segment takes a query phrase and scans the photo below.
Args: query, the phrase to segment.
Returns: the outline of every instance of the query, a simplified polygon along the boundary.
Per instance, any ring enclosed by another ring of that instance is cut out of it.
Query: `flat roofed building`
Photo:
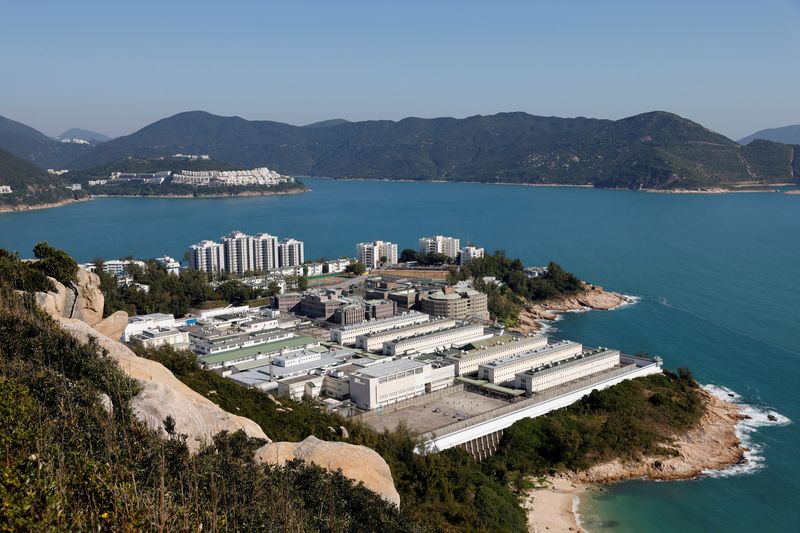
[[[387,355],[396,356],[414,353],[428,353],[438,350],[443,350],[468,343],[486,336],[483,326],[478,324],[469,324],[389,342],[384,342],[383,353]]]
[[[225,270],[225,254],[223,245],[213,241],[205,240],[190,247],[190,264],[191,268],[205,272],[211,278]]]
[[[475,259],[482,258],[485,256],[485,252],[484,248],[468,245],[461,249],[460,254],[460,264],[466,264]]]
[[[265,233],[260,233],[254,236],[254,256],[255,270],[266,271],[276,270],[279,266],[278,243],[278,237]]]
[[[278,246],[279,268],[296,267],[300,266],[305,262],[304,249],[304,242],[291,238],[287,238],[279,242]]]
[[[413,324],[416,324],[428,321],[431,317],[426,314],[413,311],[382,319],[378,319],[331,329],[331,341],[344,345],[350,345],[355,344],[358,336],[369,333],[381,331]]]
[[[175,319],[172,314],[156,313],[132,316],[128,319],[128,323],[123,333],[123,341],[128,342],[133,335],[137,335],[148,329],[170,328],[175,326]]]
[[[366,334],[357,337],[356,342],[356,346],[361,349],[368,351],[383,350],[384,343],[401,339],[454,327],[456,326],[456,321],[451,319],[441,318],[431,318],[433,319],[420,323]]]
[[[197,358],[204,368],[209,369],[227,368],[242,363],[260,360],[267,360],[288,351],[319,346],[319,341],[313,337],[301,336],[295,336],[280,340],[214,354],[202,355]]]
[[[152,329],[146,329],[139,334],[132,337],[132,340],[139,342],[145,348],[154,348],[165,345],[169,345],[178,348],[184,348],[189,346],[189,339],[188,332],[173,328],[156,328]]]
[[[547,338],[543,336],[528,336],[514,338],[506,342],[499,343],[489,347],[470,350],[457,356],[448,357],[454,362],[456,375],[460,376],[478,371],[480,365],[488,363],[510,356],[538,349],[543,348],[547,345]]]
[[[455,290],[451,287],[447,287],[442,290],[432,292],[420,301],[419,307],[421,311],[432,315],[460,319],[474,317],[484,320],[489,320],[488,303],[488,297],[485,293],[472,289]]]
[[[620,351],[602,348],[589,352],[585,352],[575,357],[535,368],[515,375],[515,387],[524,389],[529,393],[536,393],[560,386],[570,382],[614,368],[620,364]]]
[[[215,354],[247,347],[288,339],[294,336],[293,332],[278,328],[248,333],[238,331],[220,330],[212,326],[193,329],[189,331],[190,342],[193,350],[200,355]]]
[[[392,316],[396,313],[397,307],[396,303],[391,300],[374,299],[364,301],[365,309],[365,315],[368,320],[387,318]]]
[[[381,262],[381,258],[385,258],[385,264],[392,265],[397,263],[398,253],[398,249],[397,244],[379,240],[368,243],[358,243],[356,246],[356,258],[369,269],[376,269]]]
[[[451,385],[453,381],[453,365],[435,366],[431,363],[408,359],[401,359],[394,361],[372,365],[350,374],[350,399],[359,409],[370,410],[440,389]]]
[[[296,401],[306,398],[312,399],[318,397],[322,388],[324,376],[320,375],[310,374],[282,379],[278,381],[278,395],[286,397]]]
[[[460,248],[460,239],[452,237],[439,235],[436,235],[431,237],[423,237],[419,239],[419,252],[423,254],[428,253],[440,253],[452,258],[457,258]]]
[[[478,375],[479,379],[487,380],[491,383],[498,384],[512,381],[517,373],[523,372],[539,366],[553,363],[557,361],[574,357],[582,353],[582,344],[571,341],[561,341],[541,348],[513,355],[488,363],[480,365],[478,369]]]
[[[226,272],[235,273],[240,275],[246,272],[255,270],[255,259],[254,238],[240,231],[234,231],[222,239],[224,250]]]

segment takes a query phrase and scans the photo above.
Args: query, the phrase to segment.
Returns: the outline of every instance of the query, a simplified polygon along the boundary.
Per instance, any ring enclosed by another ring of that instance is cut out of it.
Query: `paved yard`
[[[431,400],[426,403],[409,407],[393,412],[380,414],[365,421],[367,425],[378,431],[385,429],[393,429],[399,424],[401,420],[405,420],[410,429],[415,433],[420,434],[435,430],[454,423],[466,417],[470,417],[509,404],[502,400],[490,398],[474,392],[461,391]]]

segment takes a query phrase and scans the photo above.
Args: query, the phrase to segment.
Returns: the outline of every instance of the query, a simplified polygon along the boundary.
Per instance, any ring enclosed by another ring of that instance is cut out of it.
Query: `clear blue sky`
[[[352,120],[474,115],[516,110],[544,115],[618,118],[655,109],[676,112],[736,139],[761,128],[800,123],[800,0],[696,1],[595,1],[529,2],[408,1],[399,2],[330,0],[317,2],[81,1],[0,0],[0,113],[53,135],[74,126],[117,135],[127,134],[155,120],[184,110],[203,109],[213,113],[302,124],[337,117]]]

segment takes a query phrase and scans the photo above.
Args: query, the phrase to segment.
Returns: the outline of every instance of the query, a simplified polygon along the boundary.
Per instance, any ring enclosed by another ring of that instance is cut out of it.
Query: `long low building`
[[[527,393],[537,393],[595,374],[611,369],[620,364],[620,351],[601,348],[593,351],[583,353],[575,357],[539,367],[515,375],[515,387],[524,388]]]
[[[550,364],[557,361],[577,356],[582,353],[582,344],[571,341],[561,341],[541,348],[510,356],[488,363],[480,365],[478,369],[478,378],[494,384],[504,383],[514,380],[516,374],[544,365]]]
[[[482,347],[465,352],[448,358],[455,364],[455,372],[458,377],[478,371],[479,366],[488,363],[510,356],[542,348],[547,345],[547,337],[538,336],[530,336],[513,338],[507,342],[502,342],[489,347]]]
[[[383,354],[394,356],[416,353],[428,353],[440,349],[444,350],[456,346],[462,345],[482,338],[486,336],[483,326],[478,324],[469,324],[389,342],[384,343]]]
[[[358,336],[356,340],[356,346],[361,349],[368,351],[382,350],[384,343],[413,336],[436,331],[456,326],[456,321],[452,319],[438,318],[432,318],[430,320],[420,323],[367,334]]]
[[[372,365],[351,374],[350,379],[350,399],[359,409],[370,410],[447,387],[453,385],[454,373],[453,365],[435,365],[431,363],[410,359],[402,359],[394,361]]]
[[[286,352],[320,345],[318,340],[312,337],[302,336],[296,336],[272,342],[265,343],[220,353],[199,356],[198,360],[205,369],[212,369],[227,368],[241,363],[274,357]]]
[[[231,332],[221,331],[211,325],[210,327],[193,329],[188,332],[193,351],[199,354],[214,354],[267,343],[289,338],[293,336],[292,332],[281,329],[271,329],[246,333],[239,331]]]
[[[355,344],[358,336],[367,334],[424,322],[430,319],[430,315],[414,311],[410,311],[399,315],[340,327],[331,330],[331,341],[343,345],[350,345]]]

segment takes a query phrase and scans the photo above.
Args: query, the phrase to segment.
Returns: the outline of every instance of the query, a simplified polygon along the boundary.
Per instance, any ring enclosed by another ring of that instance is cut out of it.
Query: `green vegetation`
[[[445,254],[434,252],[420,253],[410,248],[402,250],[400,257],[397,259],[402,263],[415,261],[422,266],[432,266],[437,265],[450,264],[454,262],[453,258]]]
[[[163,347],[152,350],[137,349],[137,354],[157,360],[173,371],[179,379],[226,410],[251,419],[260,425],[267,435],[274,440],[298,441],[310,435],[326,440],[343,440],[337,432],[331,432],[328,427],[346,426],[350,436],[346,441],[367,446],[377,451],[389,463],[402,503],[402,507],[421,528],[430,531],[521,531],[526,529],[525,517],[515,495],[504,485],[485,473],[481,465],[460,449],[451,449],[440,453],[421,455],[413,452],[420,442],[404,428],[391,432],[376,433],[367,427],[326,411],[314,403],[293,401],[282,398],[282,411],[261,391],[246,388],[215,373],[199,369],[195,363],[195,354]]]
[[[506,430],[497,455],[479,464],[460,448],[425,454],[413,453],[420,442],[405,427],[378,433],[361,424],[328,412],[315,402],[296,402],[282,398],[282,411],[261,391],[244,387],[196,366],[194,354],[166,347],[138,351],[139,355],[160,361],[184,383],[228,411],[255,420],[273,440],[300,440],[311,434],[330,441],[343,438],[329,427],[345,426],[349,433],[348,442],[370,446],[388,462],[403,504],[400,512],[370,491],[337,474],[294,461],[281,468],[254,463],[252,452],[264,443],[240,433],[221,433],[197,454],[191,454],[169,415],[163,422],[166,438],[138,423],[129,405],[139,388],[94,341],[82,345],[37,308],[31,295],[12,291],[21,285],[36,289],[44,272],[4,251],[0,255],[0,434],[0,527],[9,530],[159,530],[406,531],[523,531],[527,523],[517,493],[528,486],[524,479],[565,469],[583,468],[612,458],[634,458],[641,454],[671,454],[669,436],[694,426],[703,414],[702,397],[688,369],[630,381],[591,394],[571,406],[535,419],[521,420]],[[560,272],[549,282],[563,288],[573,283],[567,273]],[[495,257],[497,264],[513,273],[515,262]],[[109,414],[100,403],[102,393],[110,398],[114,408]],[[43,247],[45,257],[62,257]]]
[[[32,164],[10,153],[0,149],[0,185],[9,185],[12,190],[12,194],[0,194],[0,208],[15,208],[47,203],[53,203],[74,198],[73,193],[65,187],[66,183],[61,177],[50,175]]]
[[[520,485],[526,477],[553,473],[560,470],[582,470],[599,463],[619,458],[634,460],[643,455],[675,455],[675,450],[669,448],[669,436],[682,432],[696,425],[704,413],[703,399],[697,384],[687,369],[681,369],[678,375],[668,373],[625,381],[608,389],[593,392],[570,406],[537,418],[521,420],[505,430],[498,453],[484,463],[485,468],[505,483]]]
[[[348,178],[405,179],[556,184],[591,184],[604,187],[661,188],[712,186],[754,179],[748,170],[748,152],[732,140],[677,115],[656,111],[617,120],[531,116],[525,113],[504,113],[460,119],[445,118],[337,123],[323,127],[299,127],[268,121],[249,121],[236,117],[222,117],[203,112],[186,112],[158,121],[131,135],[95,146],[75,163],[75,168],[88,168],[134,154],[164,156],[194,146],[220,160],[246,167],[265,165],[291,175],[310,175]],[[763,168],[784,167],[781,174],[766,175],[762,178],[795,181],[780,153],[774,152]]]
[[[366,273],[366,266],[360,261],[356,260],[353,261],[345,267],[345,272],[353,275],[358,276],[362,275]]]
[[[133,182],[87,187],[86,192],[96,195],[119,196],[191,196],[195,197],[212,196],[232,196],[252,194],[261,194],[284,193],[305,190],[305,185],[299,181],[281,183],[276,185],[227,186],[221,187],[204,187],[173,183],[167,180],[163,184],[150,184]]]
[[[190,454],[183,436],[174,434],[174,421],[164,420],[173,435],[167,439],[141,425],[131,413],[130,401],[137,390],[137,384],[94,344],[81,344],[36,309],[30,297],[14,294],[0,277],[0,428],[0,529],[7,531],[93,531],[153,530],[233,531],[252,530],[279,531],[414,531],[414,523],[400,511],[370,491],[338,474],[296,461],[281,468],[255,463],[252,454],[264,441],[248,438],[242,433],[221,433],[197,454]],[[101,393],[110,396],[114,410],[107,414],[100,402]]]
[[[545,272],[537,277],[531,277],[524,271],[525,267],[521,260],[508,258],[503,250],[498,250],[493,254],[473,260],[459,268],[458,272],[450,273],[448,280],[451,284],[461,280],[472,279],[476,289],[487,293],[489,311],[494,318],[510,326],[515,324],[520,311],[528,302],[537,302],[560,296],[581,292],[584,288],[583,282],[554,262],[549,263]],[[486,276],[495,278],[504,284],[500,287],[493,283],[486,283],[481,279]]]
[[[14,289],[29,292],[41,291],[46,292],[54,289],[53,284],[46,278],[51,277],[65,285],[69,285],[77,280],[78,265],[71,257],[62,250],[51,247],[47,242],[38,242],[33,249],[37,261],[20,261],[17,254],[0,248],[0,275],[5,284]]]

